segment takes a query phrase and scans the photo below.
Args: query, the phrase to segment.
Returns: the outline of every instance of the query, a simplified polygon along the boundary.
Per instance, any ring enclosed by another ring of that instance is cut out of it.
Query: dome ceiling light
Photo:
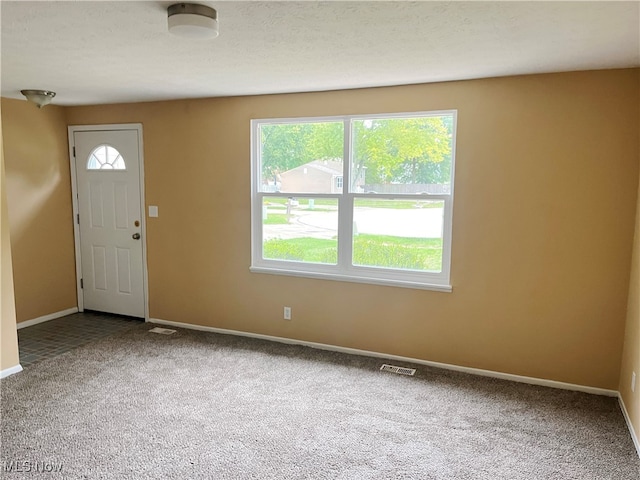
[[[171,33],[182,37],[198,39],[214,38],[218,36],[218,26],[217,13],[215,9],[204,5],[188,3],[177,3],[168,7],[168,28]]]
[[[30,101],[36,104],[40,108],[51,103],[56,94],[55,92],[44,90],[25,89],[27,90],[21,90],[21,93]]]

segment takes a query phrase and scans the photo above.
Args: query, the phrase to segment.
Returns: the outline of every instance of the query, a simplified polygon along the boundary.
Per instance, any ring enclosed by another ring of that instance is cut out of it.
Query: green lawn
[[[337,261],[337,240],[327,239],[306,238],[300,238],[283,240],[275,239],[264,242],[263,249],[263,257],[269,259],[302,261],[314,263],[322,263],[335,264]]]
[[[380,208],[393,209],[404,209],[427,208],[443,208],[444,206],[442,201],[433,200],[429,201],[423,200],[390,200],[366,198],[356,198],[354,202],[356,207]]]
[[[268,205],[279,205],[286,206],[290,197],[264,197],[264,203]],[[325,205],[337,206],[337,199],[331,198],[314,198],[314,205]],[[309,198],[292,197],[296,199],[301,207],[308,207]]]
[[[437,238],[433,239],[426,239],[362,234],[355,237],[354,248],[354,265],[371,266],[429,271],[440,271],[442,262],[442,240]],[[277,239],[266,241],[263,247],[264,257],[268,259],[301,261],[313,263],[322,263],[335,264],[337,260],[337,239],[319,239],[305,237],[301,238],[282,240]]]
[[[266,225],[289,224],[289,221],[286,214],[276,213],[269,213],[266,219],[263,220],[263,224]]]
[[[393,200],[370,198],[355,198],[355,207],[398,209],[431,208],[443,208],[443,202],[436,200],[414,200]],[[313,210],[318,211],[333,211],[337,209],[338,203],[336,199],[322,198],[315,198]],[[270,209],[285,209],[289,198],[279,197],[267,197],[264,204]],[[293,209],[309,210],[309,198],[297,198],[299,205]]]

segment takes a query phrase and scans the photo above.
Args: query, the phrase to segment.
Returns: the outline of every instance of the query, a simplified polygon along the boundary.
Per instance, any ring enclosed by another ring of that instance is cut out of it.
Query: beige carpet
[[[379,371],[380,360],[250,339],[183,330],[169,337],[148,333],[148,324],[31,366],[25,372],[1,380],[2,432],[1,456],[4,478],[133,479],[505,479],[596,479],[639,480],[640,463],[616,399],[507,382],[419,366],[415,378]],[[15,473],[18,461],[63,466],[60,473]]]

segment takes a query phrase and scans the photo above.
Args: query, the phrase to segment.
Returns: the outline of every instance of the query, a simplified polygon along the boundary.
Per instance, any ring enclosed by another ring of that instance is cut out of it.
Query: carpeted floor
[[[415,378],[379,371],[380,360],[232,336],[182,330],[169,337],[147,332],[153,326],[146,324],[39,363],[0,382],[2,414],[1,458],[4,478],[125,479],[510,479],[594,479],[639,480],[640,463],[616,399],[514,383],[419,366]],[[58,473],[20,473],[15,470],[60,468]]]

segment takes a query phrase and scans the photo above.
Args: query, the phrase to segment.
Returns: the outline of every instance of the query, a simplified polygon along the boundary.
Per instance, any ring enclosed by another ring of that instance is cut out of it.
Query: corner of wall
[[[0,332],[0,344],[1,348],[0,361],[0,371],[7,374],[16,373],[21,370],[19,363],[19,356],[17,336],[16,317],[11,250],[5,182],[4,151],[2,136],[2,130],[0,129],[0,237],[0,292],[0,313],[1,317]]]
[[[6,196],[8,205],[16,317],[18,322],[29,321],[77,307],[70,165],[68,148],[67,109],[53,104],[41,110],[28,102],[14,99],[2,98],[4,147]],[[33,131],[38,131],[39,135],[34,140]]]
[[[626,321],[619,382],[620,402],[637,449],[640,456],[640,443],[638,439],[640,434],[640,187],[639,185],[636,209],[636,219],[631,269],[630,274]],[[640,132],[640,100],[638,102],[639,107],[635,131]],[[636,152],[636,161],[640,164],[640,134],[638,132],[638,148]],[[639,87],[640,85],[640,69],[637,74]],[[632,384],[635,377],[635,388],[632,390]]]

